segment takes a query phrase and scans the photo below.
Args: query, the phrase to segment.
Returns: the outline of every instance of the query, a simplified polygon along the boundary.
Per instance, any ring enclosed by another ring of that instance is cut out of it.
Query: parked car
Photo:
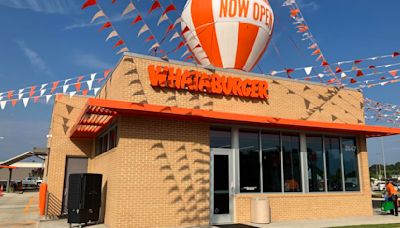
[[[27,177],[22,180],[22,186],[25,187],[39,187],[42,182],[42,179],[38,179],[34,177]]]

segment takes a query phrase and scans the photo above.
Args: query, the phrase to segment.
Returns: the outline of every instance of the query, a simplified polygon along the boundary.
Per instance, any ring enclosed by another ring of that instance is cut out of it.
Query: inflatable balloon
[[[274,19],[273,12],[267,0],[188,0],[182,13],[182,33],[190,50],[193,54],[197,62],[203,65],[212,65],[216,67],[225,68],[240,69],[246,71],[251,71],[256,65],[265,51],[267,47],[273,31]]]

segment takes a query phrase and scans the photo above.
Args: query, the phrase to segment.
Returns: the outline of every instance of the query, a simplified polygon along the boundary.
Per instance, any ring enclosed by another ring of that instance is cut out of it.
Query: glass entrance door
[[[233,150],[229,149],[212,149],[211,153],[211,206],[210,210],[211,212],[211,220],[213,224],[229,223],[233,222],[233,204],[234,188],[232,162],[233,156]]]

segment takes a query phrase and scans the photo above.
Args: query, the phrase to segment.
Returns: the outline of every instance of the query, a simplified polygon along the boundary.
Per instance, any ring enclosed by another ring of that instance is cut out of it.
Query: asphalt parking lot
[[[0,227],[7,227],[12,228],[25,227],[23,228],[37,227],[39,219],[38,198],[38,192],[26,192],[21,194],[15,193],[7,193],[0,197]]]

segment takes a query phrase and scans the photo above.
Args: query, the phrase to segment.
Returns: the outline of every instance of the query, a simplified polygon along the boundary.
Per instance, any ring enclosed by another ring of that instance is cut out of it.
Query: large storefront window
[[[326,159],[327,175],[327,179],[328,191],[341,191],[343,190],[342,181],[342,168],[340,151],[340,147],[339,138],[337,137],[325,137],[325,143]]]
[[[239,131],[239,158],[240,168],[239,166],[240,172],[240,192],[260,192],[260,159],[259,140],[259,136],[258,131]]]
[[[355,139],[351,138],[342,138],[342,142],[343,162],[344,170],[345,190],[348,191],[359,191],[360,189],[358,177],[358,168],[357,153],[357,149],[355,141]]]
[[[301,168],[300,163],[301,165],[300,158],[300,142],[299,135],[294,135],[286,134],[282,136],[282,141],[283,161],[284,183],[284,188],[285,192],[301,192]]]
[[[231,131],[231,129],[229,128],[220,128],[212,127],[210,133],[210,148],[232,148]]]
[[[262,133],[261,137],[262,153],[263,189],[264,192],[282,192],[281,161],[281,151],[280,132],[277,133]]]
[[[308,173],[309,192],[321,192],[325,191],[325,174],[324,169],[323,146],[323,138],[320,136],[307,136],[306,140],[307,142],[307,147]]]

